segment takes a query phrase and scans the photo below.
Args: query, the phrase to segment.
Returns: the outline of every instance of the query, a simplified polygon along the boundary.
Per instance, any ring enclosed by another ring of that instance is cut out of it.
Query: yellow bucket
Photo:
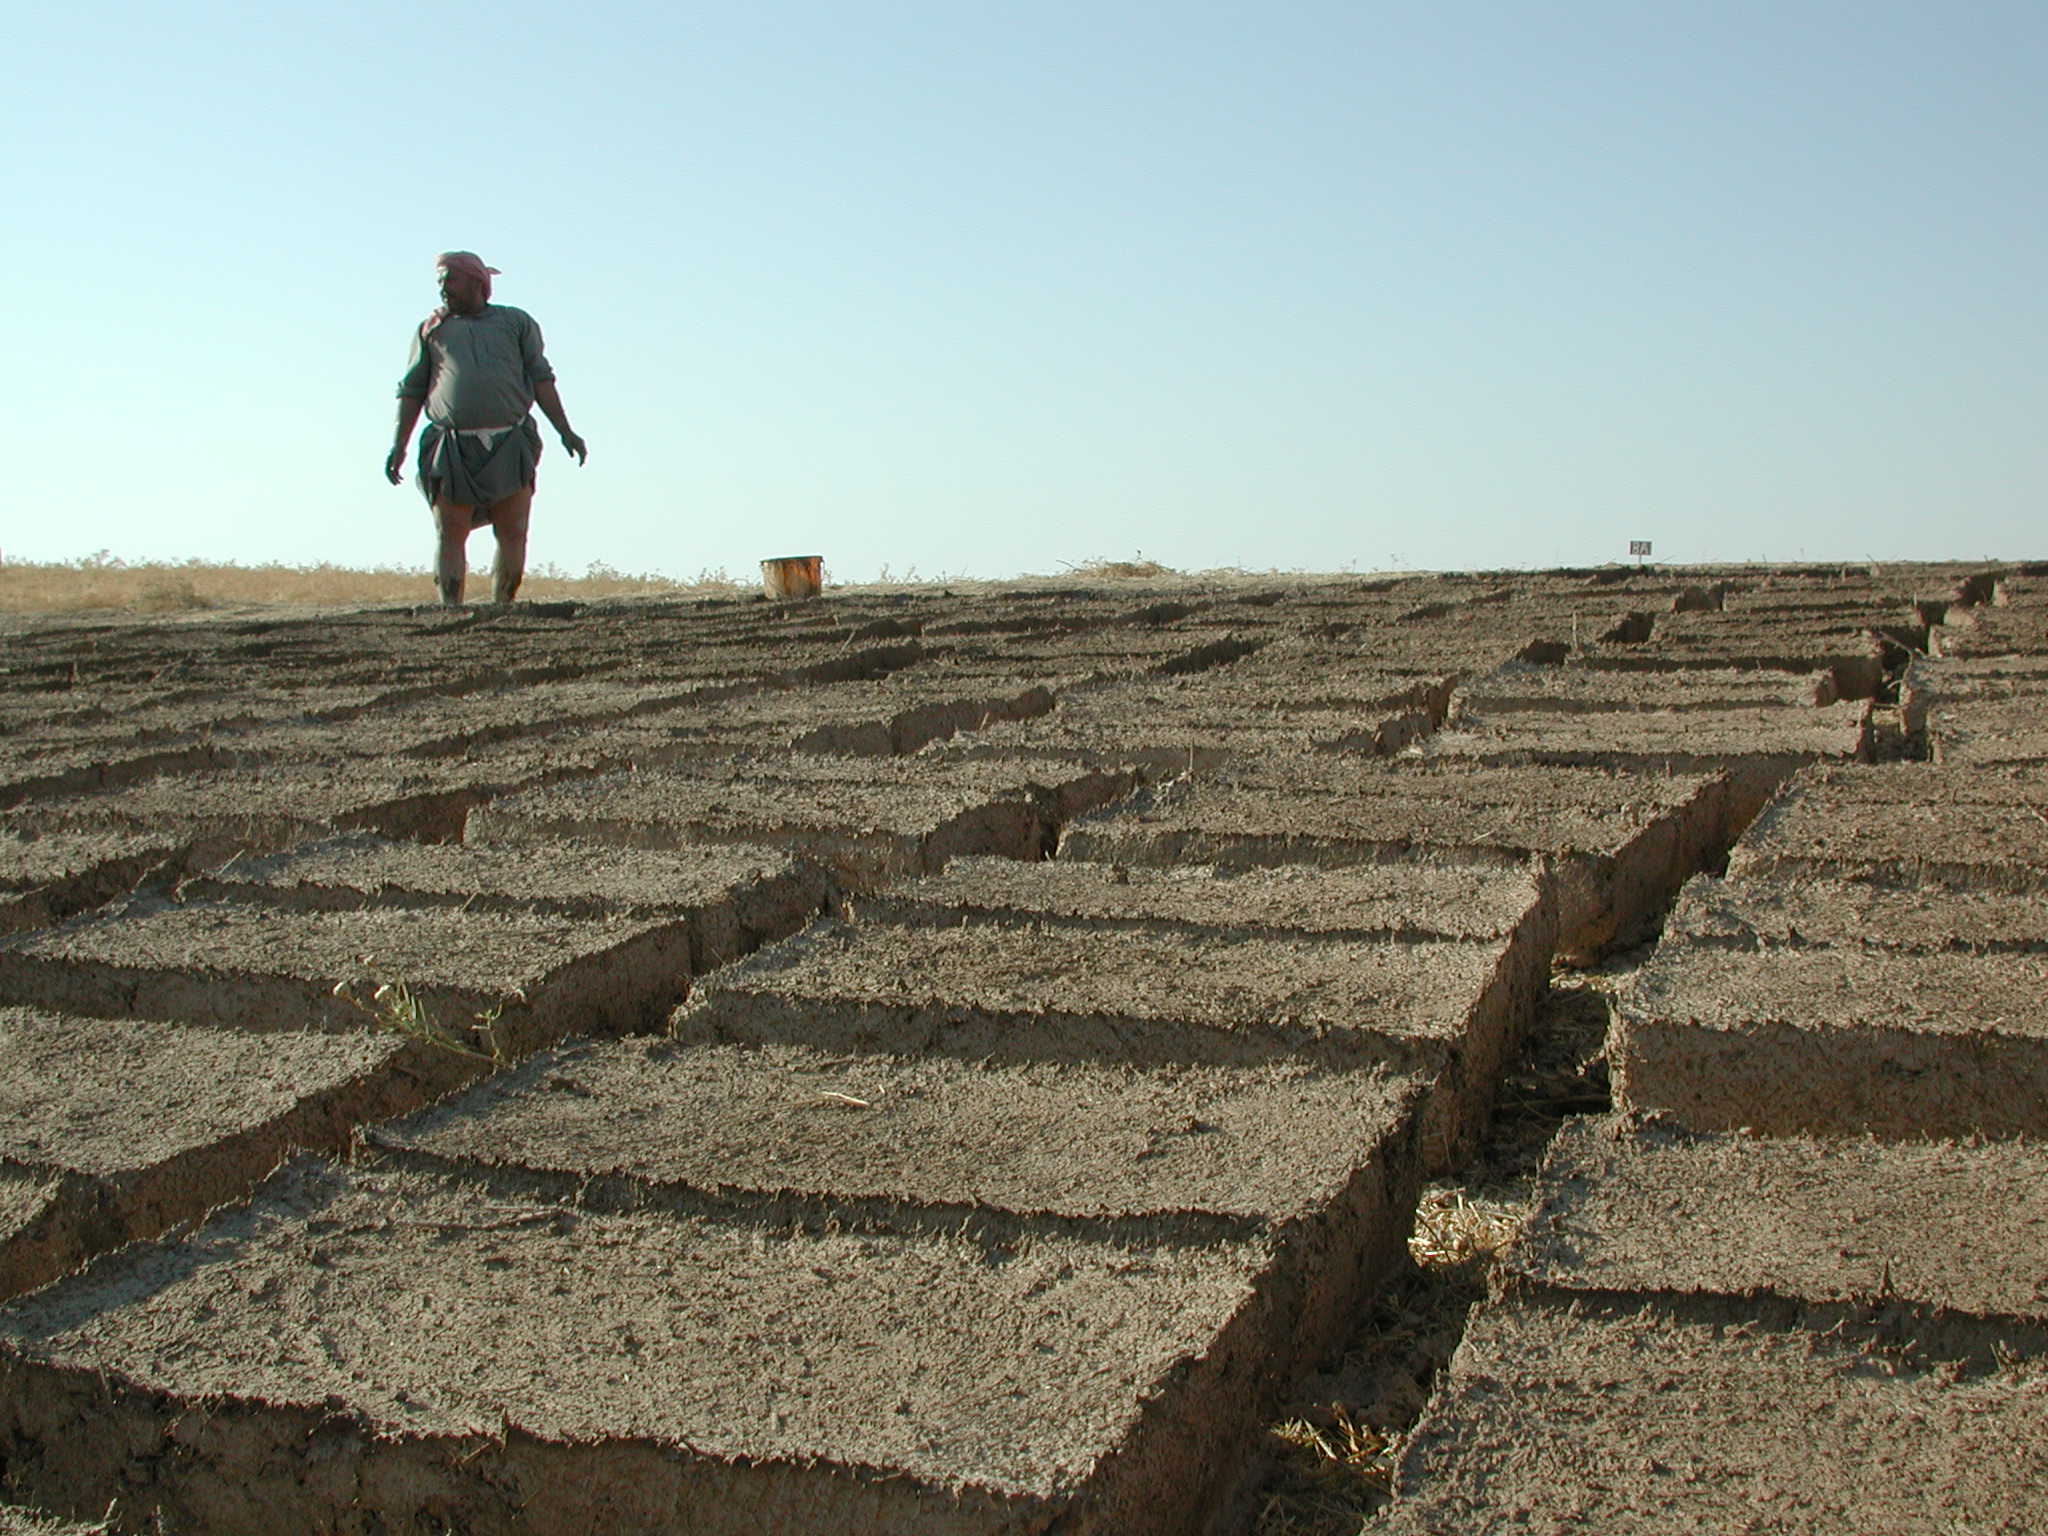
[[[779,600],[817,598],[822,588],[822,555],[808,555],[765,559],[760,562],[764,592],[768,598]]]

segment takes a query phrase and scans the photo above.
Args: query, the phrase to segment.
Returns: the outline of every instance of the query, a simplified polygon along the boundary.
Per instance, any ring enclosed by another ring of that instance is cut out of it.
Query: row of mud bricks
[[[717,602],[15,624],[0,694],[0,1531],[1233,1532],[1251,1520],[1269,1416],[1406,1267],[1419,1190],[1473,1155],[1500,1080],[1560,968],[1638,953],[1607,1044],[1618,1106],[1557,1137],[1535,1207],[1410,1439],[1379,1530],[2037,1531],[2048,1457],[2048,1055],[2040,894],[2048,877],[2048,572],[1924,567],[1631,571],[839,594],[805,605]]]

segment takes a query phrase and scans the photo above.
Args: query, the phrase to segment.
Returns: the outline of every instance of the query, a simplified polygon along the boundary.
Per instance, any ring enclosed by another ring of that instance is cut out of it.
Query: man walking
[[[408,367],[399,384],[395,440],[384,469],[391,484],[399,485],[410,440],[423,410],[429,422],[419,444],[418,483],[433,511],[439,536],[436,569],[440,601],[453,607],[463,602],[468,537],[477,523],[490,522],[497,540],[493,597],[499,605],[511,603],[523,578],[530,511],[542,441],[529,409],[536,401],[557,431],[563,446],[580,464],[587,461],[587,444],[571,427],[559,397],[538,324],[521,309],[489,303],[496,271],[471,252],[446,252],[436,261],[443,304],[420,325],[413,339]]]

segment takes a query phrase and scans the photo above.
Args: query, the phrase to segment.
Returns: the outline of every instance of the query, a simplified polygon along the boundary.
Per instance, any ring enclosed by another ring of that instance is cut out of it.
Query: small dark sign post
[[[1631,540],[1629,544],[1629,555],[1636,557],[1640,568],[1644,560],[1652,554],[1652,540]]]

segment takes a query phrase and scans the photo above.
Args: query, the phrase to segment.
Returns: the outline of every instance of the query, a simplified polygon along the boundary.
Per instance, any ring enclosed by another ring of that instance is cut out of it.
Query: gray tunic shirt
[[[514,307],[488,305],[474,316],[449,315],[424,334],[415,331],[408,367],[397,388],[398,397],[422,399],[428,426],[420,441],[418,486],[430,504],[444,498],[460,505],[487,506],[533,484],[541,447],[540,435],[529,414],[536,385],[555,378],[544,354],[540,328],[530,315]],[[516,428],[490,437],[477,436],[479,428]]]
[[[556,377],[544,354],[541,329],[529,314],[514,307],[487,305],[474,316],[449,315],[424,336],[415,330],[408,367],[397,388],[398,397],[423,399],[428,422],[459,430],[501,427],[518,423],[531,410],[535,386]]]

